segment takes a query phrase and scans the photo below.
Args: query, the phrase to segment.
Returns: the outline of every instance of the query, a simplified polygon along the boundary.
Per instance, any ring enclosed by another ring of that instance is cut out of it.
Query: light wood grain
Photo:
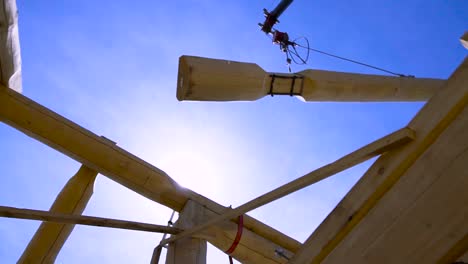
[[[319,263],[325,259],[350,233],[366,216],[385,194],[400,178],[407,169],[421,156],[460,113],[464,108],[468,101],[468,60],[466,59],[452,75],[445,85],[423,108],[408,125],[417,133],[417,138],[406,146],[398,150],[393,150],[379,158],[360,180],[306,241],[303,248],[299,251],[291,262],[298,263]]]
[[[399,101],[426,101],[445,84],[445,80],[425,78],[414,78],[337,72],[318,70],[307,70],[294,74],[273,73],[264,71],[261,67],[253,63],[248,63],[189,56],[181,56],[179,60],[179,69],[177,87],[177,96],[178,100],[213,101],[252,101],[257,100],[269,94],[297,95],[308,101],[370,102]]]

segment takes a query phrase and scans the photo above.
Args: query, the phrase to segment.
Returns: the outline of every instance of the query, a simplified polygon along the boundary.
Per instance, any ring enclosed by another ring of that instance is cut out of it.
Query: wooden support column
[[[206,239],[198,238],[187,237],[169,245],[166,260],[166,264],[206,264],[207,244]],[[176,227],[183,229],[187,229],[199,224],[205,220],[205,209],[199,204],[189,199],[185,206],[179,215],[179,218],[175,224]]]
[[[59,252],[62,247],[74,228],[74,224],[60,224],[48,222],[43,222],[38,229],[17,263],[53,263]],[[82,165],[78,172],[69,180],[57,197],[49,212],[75,214],[79,215],[83,212],[93,192],[93,187],[97,172],[83,165]]]

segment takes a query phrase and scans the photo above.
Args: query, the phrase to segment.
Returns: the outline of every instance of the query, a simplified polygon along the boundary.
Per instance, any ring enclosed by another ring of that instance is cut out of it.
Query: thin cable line
[[[414,76],[412,75],[406,75],[394,72],[378,67],[365,63],[350,59],[339,56],[332,54],[319,50],[301,45],[296,43],[293,43],[293,46],[297,46],[300,47],[319,53],[336,58],[346,61],[361,65],[367,67],[371,68],[384,72],[397,76],[402,77],[407,77],[414,78]]]

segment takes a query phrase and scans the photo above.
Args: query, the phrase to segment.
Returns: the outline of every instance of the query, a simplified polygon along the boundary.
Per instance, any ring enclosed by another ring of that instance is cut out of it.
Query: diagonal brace
[[[160,245],[164,245],[192,235],[225,220],[232,219],[273,201],[285,196],[310,185],[322,180],[365,161],[381,154],[389,150],[403,145],[409,142],[415,138],[415,132],[408,128],[404,128],[395,132],[373,142],[331,163],[309,173],[295,180],[275,189],[223,214],[217,216],[208,221],[193,228],[171,237],[165,240],[161,241]]]

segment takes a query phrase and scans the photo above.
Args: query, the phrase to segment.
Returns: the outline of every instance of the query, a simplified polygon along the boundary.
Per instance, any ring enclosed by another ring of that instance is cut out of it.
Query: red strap
[[[237,233],[235,239],[232,244],[230,248],[226,251],[224,252],[230,255],[231,254],[235,251],[236,248],[239,243],[242,236],[243,228],[243,215],[240,215],[239,217],[238,224],[238,228]]]

